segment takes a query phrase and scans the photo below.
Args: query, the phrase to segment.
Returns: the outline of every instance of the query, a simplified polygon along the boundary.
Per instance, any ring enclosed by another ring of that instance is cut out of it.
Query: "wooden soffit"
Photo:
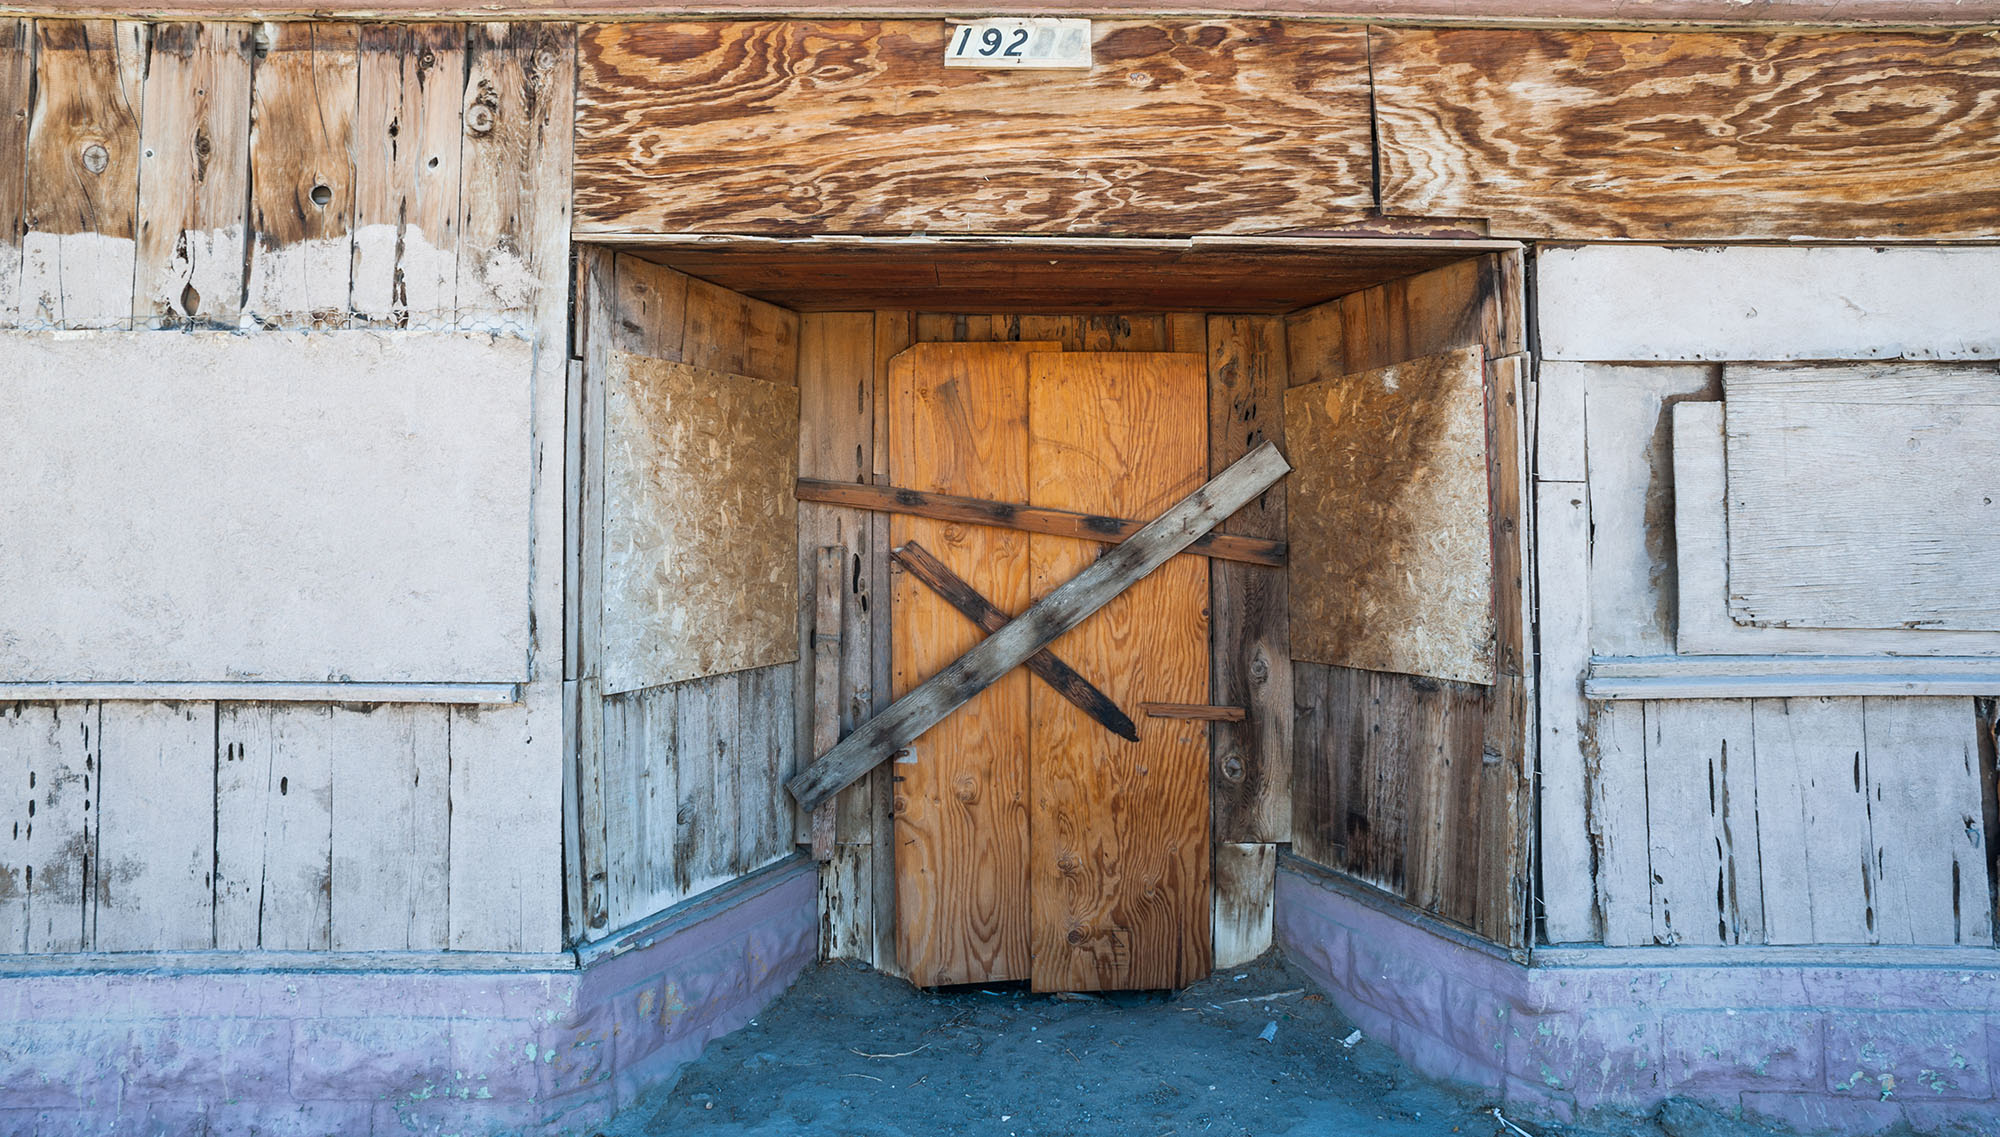
[[[659,232],[807,233],[1226,234],[1323,227],[1362,220],[1373,207],[1366,29],[1331,24],[1253,20],[1096,21],[1091,70],[1030,72],[943,68],[946,23],[932,19],[605,24],[583,31],[575,174],[577,235]]]

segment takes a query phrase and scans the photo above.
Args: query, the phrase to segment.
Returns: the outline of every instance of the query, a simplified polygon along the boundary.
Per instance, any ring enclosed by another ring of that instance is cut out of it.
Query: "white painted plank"
[[[1586,796],[1590,787],[1586,772],[1589,709],[1581,695],[1582,676],[1588,663],[1589,512],[1585,485],[1577,482],[1542,482],[1536,485],[1538,591],[1543,600],[1539,626],[1541,673],[1539,727],[1540,781],[1540,852],[1543,912],[1547,937],[1554,943],[1594,941],[1599,934],[1592,898],[1592,853]]]
[[[103,705],[95,901],[95,949],[100,951],[203,950],[213,946],[213,900],[216,710],[214,703],[121,702]]]
[[[559,674],[550,657],[545,678],[528,684],[521,706],[485,708],[456,707],[451,710],[450,947],[455,950],[550,952],[561,948],[561,808],[562,716]],[[538,626],[551,630],[561,625],[545,618]]]
[[[215,910],[216,947],[229,950],[325,950],[331,946],[332,774],[334,755],[342,744],[334,707],[323,704],[222,704],[217,715],[216,823],[217,827]]]
[[[339,742],[333,777],[332,817],[331,948],[336,951],[445,949],[449,924],[449,710],[441,707],[381,707],[370,710],[336,709],[332,718]]]
[[[0,952],[73,952],[85,949],[87,938],[85,898],[88,894],[100,712],[95,703],[46,705],[15,704],[0,712],[0,770],[7,778],[6,856],[0,878],[9,888],[0,905]]]
[[[2000,631],[2000,448],[2000,367],[1932,364],[1775,368],[1731,365],[1725,373],[1727,451],[1730,615],[1742,624],[1817,628],[1911,628],[1974,631]]]
[[[25,326],[70,329],[122,329],[130,326],[137,247],[134,239],[91,232],[53,233],[30,229],[22,235],[22,277],[21,296]]]
[[[1649,853],[1653,883],[1654,941],[1667,944],[1714,944],[1762,941],[1762,875],[1758,864],[1756,834],[1755,752],[1750,704],[1741,702],[1671,701],[1644,704]]]
[[[1892,944],[1991,944],[1993,903],[1986,867],[1982,795],[1974,709],[1968,699],[1870,699],[1864,701],[1872,832],[1877,870],[1877,926],[1880,942]]]
[[[1786,653],[1841,655],[1871,654],[1985,656],[2000,655],[2000,635],[1979,632],[1858,629],[1834,630],[1753,627],[1736,624],[1728,615],[1726,477],[1723,405],[1718,403],[1684,403],[1674,406],[1674,498],[1678,575],[1676,651],[1687,656]]]
[[[1901,670],[1906,659],[1892,657],[1869,661],[1874,671],[1844,674],[1824,672],[1813,666],[1814,657],[1797,657],[1798,666],[1782,673],[1754,675],[1709,672],[1698,665],[1706,659],[1727,659],[1732,657],[1664,657],[1657,674],[1625,677],[1604,677],[1594,667],[1583,688],[1590,699],[1649,700],[1676,699],[1753,699],[1822,696],[1923,696],[2000,694],[2000,675],[1990,666],[1922,675]]]
[[[1766,925],[1766,944],[1866,944],[1875,941],[1873,922],[1874,879],[1862,707],[1860,699],[1798,698],[1759,700],[1753,704],[1753,727],[1757,761],[1758,835]]]
[[[289,683],[245,682],[78,682],[0,683],[0,701],[47,702],[62,701],[225,702],[266,701],[297,702],[474,704],[519,702],[520,684]]]
[[[1672,650],[1674,570],[1672,535],[1673,494],[1669,407],[1675,402],[1718,392],[1714,369],[1699,367],[1596,367],[1588,370],[1585,405],[1591,509],[1591,645],[1595,655],[1654,655]]]
[[[1585,415],[1586,384],[1592,376],[1600,374],[1600,369],[1584,365],[1544,361],[1537,379],[1535,446],[1535,476],[1537,480],[1582,482],[1587,478]]]
[[[1645,713],[1642,704],[1608,703],[1592,707],[1591,736],[1595,758],[1590,785],[1590,831],[1597,848],[1597,898],[1605,945],[1615,947],[1654,943],[1648,822]]]
[[[1270,949],[1272,941],[1276,856],[1275,844],[1218,843],[1215,847],[1213,918],[1214,965],[1218,968],[1234,967],[1252,961]]]
[[[12,681],[518,681],[525,678],[529,630],[530,348],[517,342],[476,336],[365,332],[244,336],[139,332],[0,336],[0,415],[15,441],[0,450],[0,483],[9,486],[9,538],[0,549],[0,628],[0,677]],[[561,627],[552,602],[543,628]]]
[[[1977,359],[2000,357],[2000,312],[1989,299],[2000,292],[2000,248],[1731,247],[1668,247],[1621,244],[1541,249],[1535,262],[1542,353],[1553,360],[1657,361],[1916,358]]]

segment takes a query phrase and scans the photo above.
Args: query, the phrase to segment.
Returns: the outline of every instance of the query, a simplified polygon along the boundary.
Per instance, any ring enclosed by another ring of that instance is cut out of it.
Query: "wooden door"
[[[899,961],[923,985],[1028,979],[1037,991],[1177,987],[1207,975],[1211,964],[1207,739],[1200,723],[1143,716],[1142,702],[1205,702],[1208,686],[1207,561],[1188,555],[1174,560],[1060,640],[1053,650],[1132,715],[1141,737],[1134,743],[1111,734],[1022,669],[1005,678],[918,740],[895,765]],[[1197,487],[1206,475],[1206,367],[1199,355],[1156,353],[1064,353],[1053,343],[918,344],[892,361],[891,478],[899,486],[1148,519]],[[895,546],[917,540],[1004,611],[1017,613],[1088,565],[1104,547],[1094,542],[898,516],[891,527]],[[898,573],[893,591],[892,651],[896,692],[904,693],[977,642],[982,634],[909,575]]]

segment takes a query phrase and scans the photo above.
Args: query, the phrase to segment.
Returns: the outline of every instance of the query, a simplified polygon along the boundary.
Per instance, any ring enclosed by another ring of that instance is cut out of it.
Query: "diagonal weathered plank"
[[[1069,631],[1267,489],[1291,469],[1274,445],[1267,442],[1243,457],[1002,628],[848,736],[786,784],[800,805],[809,811],[910,742],[988,686]]]
[[[893,559],[963,615],[991,635],[1012,619],[921,545],[912,540],[891,553]],[[1112,733],[1131,741],[1138,741],[1138,731],[1132,720],[1114,701],[1050,651],[1044,650],[1029,658],[1026,666],[1059,694]]]

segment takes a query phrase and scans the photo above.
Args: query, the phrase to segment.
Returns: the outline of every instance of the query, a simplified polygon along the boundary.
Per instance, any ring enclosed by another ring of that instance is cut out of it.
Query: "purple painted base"
[[[617,940],[584,950],[581,968],[546,971],[173,971],[0,976],[0,1136],[103,1133],[277,1135],[575,1132],[596,1124],[694,1059],[709,1040],[740,1027],[786,988],[816,956],[817,871],[802,860],[781,864],[692,902]]]
[[[2000,1136],[2000,952],[1989,966],[1797,962],[1674,962],[1675,949],[1659,949],[1661,962],[1632,962],[1632,952],[1604,953],[1605,965],[1592,965],[1588,950],[1557,953],[1563,965],[1522,964],[1391,912],[1315,867],[1289,860],[1278,873],[1275,938],[1364,1031],[1429,1075],[1487,1087],[1500,1100],[1558,1120],[1574,1120],[1583,1110],[1647,1111],[1669,1097],[1690,1098],[1730,1115],[1815,1132],[1872,1135],[1904,1121],[1919,1131]]]

